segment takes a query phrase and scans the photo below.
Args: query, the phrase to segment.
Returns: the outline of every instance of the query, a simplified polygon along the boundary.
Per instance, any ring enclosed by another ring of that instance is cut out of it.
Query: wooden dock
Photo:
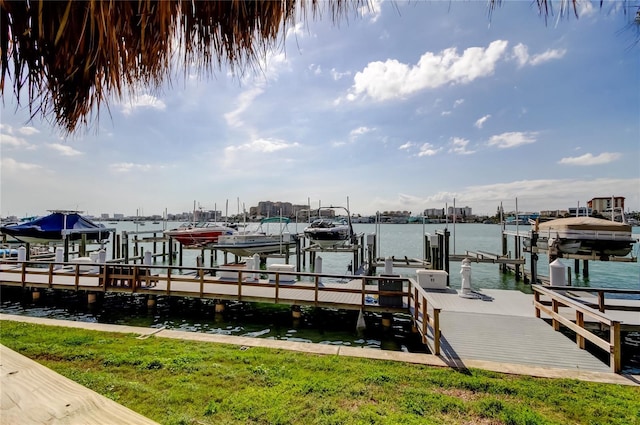
[[[437,305],[441,310],[439,319],[441,336],[441,353],[450,363],[463,365],[465,359],[486,360],[502,363],[531,365],[565,369],[604,372],[611,371],[609,366],[588,352],[579,348],[575,343],[560,332],[552,332],[553,328],[546,322],[535,317],[533,296],[517,291],[495,290],[488,289],[474,292],[477,298],[461,298],[456,290],[428,291],[428,296],[433,305]]]
[[[42,289],[82,291],[95,298],[98,293],[144,294],[151,299],[162,296],[223,300],[272,303],[299,306],[305,305],[323,308],[334,308],[393,314],[406,314],[412,317],[415,325],[433,354],[438,355],[452,365],[458,365],[466,359],[472,359],[575,370],[606,371],[620,372],[621,352],[620,328],[623,324],[627,330],[640,330],[640,315],[634,315],[633,304],[626,311],[618,307],[602,311],[584,302],[570,299],[560,292],[534,285],[536,296],[511,290],[483,290],[461,297],[456,290],[424,290],[412,277],[352,276],[265,270],[234,270],[235,275],[219,275],[230,270],[218,268],[157,266],[111,264],[98,265],[15,262],[0,263],[0,284],[28,289],[36,293]],[[605,341],[586,330],[590,321],[610,330],[611,340]],[[585,339],[604,350],[609,359],[607,364],[585,350]],[[557,331],[561,324],[578,333],[576,342]],[[602,307],[611,306],[618,302],[599,302]]]

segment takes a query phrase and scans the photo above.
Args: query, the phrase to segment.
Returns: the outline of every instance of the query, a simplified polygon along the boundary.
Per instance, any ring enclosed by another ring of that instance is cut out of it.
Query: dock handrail
[[[414,279],[409,279],[410,285],[410,291],[412,294],[409,305],[409,309],[412,313],[414,322],[418,330],[422,337],[423,344],[427,345],[434,355],[440,355],[440,338],[441,334],[440,329],[440,320],[439,316],[442,309],[429,299],[428,294]],[[429,345],[428,332],[428,326],[431,326],[433,337],[433,346]],[[413,306],[410,304],[413,299]],[[430,308],[432,312],[429,312]]]
[[[247,294],[247,287],[258,287],[273,288],[275,294],[269,298],[274,302],[295,304],[299,301],[317,306],[328,303],[320,298],[320,294],[331,292],[335,293],[358,294],[361,301],[357,306],[349,304],[349,308],[358,308],[392,312],[406,312],[411,298],[409,277],[400,277],[332,274],[274,270],[262,270],[238,269],[235,277],[229,278],[215,277],[218,272],[229,272],[229,268],[219,267],[193,267],[137,264],[53,262],[49,263],[26,261],[7,260],[0,262],[3,266],[2,272],[17,274],[19,279],[0,282],[4,285],[11,285],[34,288],[86,290],[96,292],[105,292],[109,291],[165,295],[192,296],[197,295],[202,298],[213,298],[258,301]],[[283,298],[281,294],[281,288],[292,288],[293,281],[303,283],[294,287],[297,291],[314,291],[313,301]],[[407,303],[388,305],[367,302],[368,296],[390,297],[404,299]],[[328,286],[323,284],[329,279],[334,279],[356,281],[360,280],[362,284],[357,287],[351,286]],[[376,283],[383,281],[402,281],[401,290],[382,290]],[[198,291],[185,290],[178,287],[177,283],[194,283],[198,285]],[[221,288],[237,287],[233,291],[205,288],[205,284],[218,284]],[[57,277],[71,277],[71,281],[61,283]],[[92,278],[91,283],[81,280],[85,277]],[[163,288],[154,288],[160,283],[164,283]],[[253,279],[255,275],[268,278]],[[335,305],[346,307],[346,304],[338,303]],[[301,281],[302,276],[309,279]]]
[[[576,333],[576,343],[580,349],[585,349],[585,339],[589,341],[609,354],[611,370],[615,373],[621,372],[621,345],[620,322],[603,313],[558,292],[557,289],[567,290],[567,287],[550,287],[534,284],[532,288],[534,292],[534,300],[535,316],[540,319],[542,311],[551,317],[553,329],[558,332],[562,324]],[[585,316],[586,316],[609,328],[609,342],[585,329]],[[575,311],[575,323],[558,313],[560,307],[567,307]],[[541,296],[548,296],[551,300],[551,309],[541,302]]]

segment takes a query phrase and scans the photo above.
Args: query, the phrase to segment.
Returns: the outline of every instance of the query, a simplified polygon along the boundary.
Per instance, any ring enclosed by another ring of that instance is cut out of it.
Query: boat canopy
[[[610,231],[631,232],[631,227],[629,224],[617,222],[609,220],[592,217],[570,217],[568,218],[561,218],[540,223],[538,226],[539,231],[545,231],[563,229],[601,231]]]

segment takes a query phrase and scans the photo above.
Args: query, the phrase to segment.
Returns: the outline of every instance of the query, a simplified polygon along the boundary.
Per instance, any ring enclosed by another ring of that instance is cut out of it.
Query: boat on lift
[[[164,235],[174,239],[185,246],[202,247],[217,243],[220,236],[233,234],[234,229],[226,225],[214,222],[192,222],[188,223],[184,223],[177,228],[164,231]]]
[[[220,236],[213,248],[234,254],[243,257],[251,256],[255,254],[263,255],[285,253],[289,248],[289,244],[295,242],[295,236],[290,233],[287,227],[291,219],[284,217],[271,217],[262,219],[257,228],[252,230],[245,227],[245,230],[237,231],[232,234],[224,235]],[[271,232],[269,227],[278,224],[279,232]]]
[[[538,224],[538,247],[555,248],[561,253],[588,255],[596,255],[601,257],[616,256],[626,256],[632,251],[633,245],[637,242],[632,235],[632,226],[626,223],[586,216],[555,219]]]
[[[35,218],[25,222],[7,225],[0,227],[0,232],[10,236],[22,242],[36,244],[41,243],[60,242],[67,238],[72,241],[77,241],[85,237],[87,241],[102,242],[108,240],[110,229],[108,229],[102,224],[97,224],[85,217],[81,215],[82,211],[70,210],[49,210],[50,214],[45,216]]]
[[[323,207],[328,209],[339,208],[343,208],[347,213],[346,217],[324,218],[320,217],[311,222],[303,231],[304,236],[312,243],[322,248],[333,248],[343,246],[351,243],[355,235],[352,227],[349,210],[343,207]]]

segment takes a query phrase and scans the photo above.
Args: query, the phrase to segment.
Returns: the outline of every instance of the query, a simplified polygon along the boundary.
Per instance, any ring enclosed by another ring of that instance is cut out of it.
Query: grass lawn
[[[563,379],[545,379],[507,375],[479,370],[456,371],[451,369],[367,359],[316,355],[269,349],[158,338],[136,339],[136,335],[118,334],[7,321],[0,321],[0,343],[113,400],[162,424],[507,424],[640,424],[640,388]]]

